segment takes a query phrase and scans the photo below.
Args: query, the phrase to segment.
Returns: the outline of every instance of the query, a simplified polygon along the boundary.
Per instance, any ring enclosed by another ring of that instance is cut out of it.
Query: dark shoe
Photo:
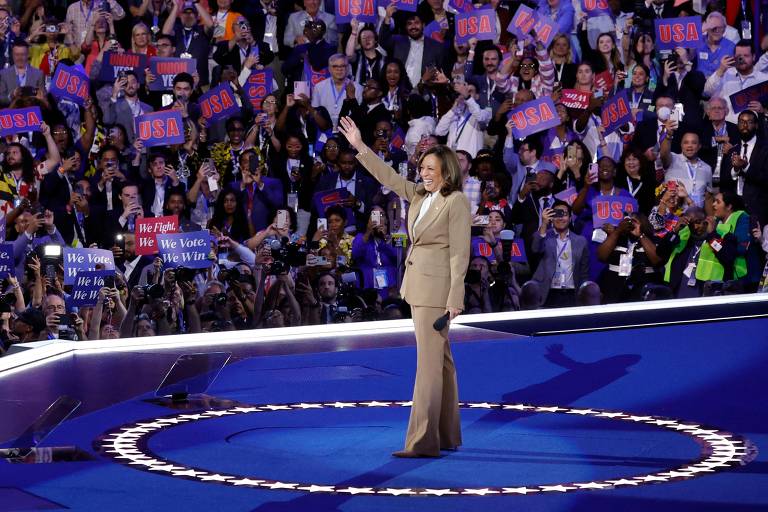
[[[454,452],[458,450],[458,446],[450,446],[448,447],[441,447],[441,451],[449,451]]]
[[[404,451],[399,451],[391,453],[393,457],[402,458],[435,458],[439,457],[439,454],[433,455],[417,453],[418,452],[402,450]]]

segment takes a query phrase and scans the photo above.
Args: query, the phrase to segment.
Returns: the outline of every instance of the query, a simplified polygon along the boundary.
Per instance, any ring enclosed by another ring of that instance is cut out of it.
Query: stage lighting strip
[[[745,465],[756,457],[755,446],[744,438],[719,430],[668,418],[633,415],[628,413],[554,406],[538,406],[522,404],[478,402],[461,402],[460,407],[468,409],[504,410],[534,413],[560,413],[640,423],[666,428],[692,437],[703,446],[701,459],[667,471],[609,480],[509,487],[455,488],[414,488],[354,487],[269,480],[265,478],[212,472],[199,468],[191,467],[159,457],[148,449],[149,438],[158,432],[186,423],[241,414],[328,408],[354,408],[411,407],[411,401],[365,401],[359,402],[294,403],[235,407],[192,414],[186,413],[137,422],[111,431],[97,440],[94,445],[102,454],[130,467],[148,472],[203,482],[211,482],[236,487],[245,487],[269,490],[290,490],[314,493],[332,493],[354,495],[389,496],[476,496],[525,495],[539,493],[563,493],[584,490],[596,490],[627,487],[689,479],[702,475],[722,471],[738,465]]]

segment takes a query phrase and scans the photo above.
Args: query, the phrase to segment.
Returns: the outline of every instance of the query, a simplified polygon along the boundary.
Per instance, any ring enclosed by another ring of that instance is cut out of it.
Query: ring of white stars
[[[460,402],[461,408],[518,411],[532,413],[552,413],[577,415],[647,424],[689,435],[702,446],[700,458],[690,463],[660,472],[624,477],[618,479],[505,487],[404,488],[394,487],[356,487],[306,482],[275,481],[264,478],[208,471],[158,457],[147,449],[149,438],[159,432],[181,424],[235,415],[312,409],[379,408],[409,408],[413,403],[409,401],[374,401],[273,404],[234,407],[227,409],[211,410],[193,414],[185,413],[143,421],[121,427],[100,438],[95,444],[103,455],[136,469],[185,479],[231,486],[270,490],[289,490],[312,493],[329,493],[366,496],[491,496],[563,493],[584,490],[602,490],[690,479],[746,464],[754,458],[752,446],[746,439],[726,432],[679,420],[652,416],[639,416],[628,413],[554,406],[539,406],[524,404],[481,402]]]

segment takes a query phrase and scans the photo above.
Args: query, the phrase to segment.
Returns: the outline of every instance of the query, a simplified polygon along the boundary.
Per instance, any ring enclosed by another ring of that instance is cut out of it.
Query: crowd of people
[[[339,18],[334,0],[29,0],[0,0],[0,106],[9,110],[39,106],[44,123],[36,130],[2,137],[0,199],[4,240],[13,253],[0,297],[0,354],[14,343],[60,338],[83,340],[404,318],[411,312],[398,293],[408,248],[406,202],[368,176],[337,127],[346,115],[360,127],[364,141],[403,176],[420,181],[419,157],[434,145],[445,144],[457,152],[472,213],[472,255],[467,275],[464,314],[763,291],[768,247],[768,160],[765,89],[740,107],[732,103],[732,94],[768,81],[768,38],[761,40],[750,10],[730,9],[723,0],[607,1],[607,8],[593,13],[577,0],[490,0],[473,6],[494,12],[497,26],[492,38],[457,37],[458,6],[451,0],[422,0],[414,11],[398,10],[398,2],[379,2],[375,23]],[[176,215],[180,233],[208,230],[212,240],[207,269],[173,267],[157,254],[136,254],[136,220]],[[71,285],[64,285],[64,264],[50,246],[110,249],[116,270],[91,306],[73,307]],[[158,78],[147,69],[125,69],[105,81],[106,56],[116,53],[195,60],[194,73],[178,72],[165,92],[149,88]],[[184,128],[184,143],[147,147],[133,123],[137,116],[170,108],[181,112]],[[559,125],[518,139],[510,112],[545,96],[553,100]],[[701,16],[701,41],[668,50],[657,50],[655,19]],[[50,95],[51,80],[62,63],[90,76],[88,97],[82,104]],[[239,114],[209,123],[198,102],[204,92],[225,82],[235,93]],[[519,37],[506,29],[522,4],[555,23],[558,32],[547,46],[535,31]],[[626,89],[633,120],[609,134],[600,116],[603,104]],[[249,75],[267,69],[273,72],[268,94],[255,104],[245,91]],[[574,107],[563,93],[588,93],[588,104]]]

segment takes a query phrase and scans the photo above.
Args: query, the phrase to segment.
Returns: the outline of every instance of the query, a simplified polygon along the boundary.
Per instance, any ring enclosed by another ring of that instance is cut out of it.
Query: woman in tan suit
[[[417,164],[423,183],[415,184],[402,177],[362,142],[360,131],[350,118],[341,118],[339,128],[358,153],[357,158],[379,182],[409,202],[408,233],[411,245],[405,260],[405,273],[400,294],[411,305],[417,344],[417,368],[412,407],[404,450],[392,454],[397,457],[438,457],[441,450],[455,450],[461,443],[461,436],[456,375],[448,339],[448,324],[438,332],[432,327],[436,320],[446,315],[451,321],[462,311],[464,303],[464,280],[469,261],[471,219],[469,202],[461,191],[462,179],[456,154],[446,146],[437,146],[424,153]]]

